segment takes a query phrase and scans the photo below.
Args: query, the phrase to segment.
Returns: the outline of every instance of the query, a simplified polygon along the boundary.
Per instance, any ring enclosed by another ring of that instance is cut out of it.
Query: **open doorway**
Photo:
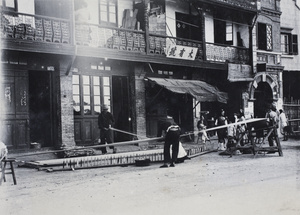
[[[270,86],[267,82],[260,82],[254,93],[255,100],[254,105],[254,116],[260,118],[261,118],[265,117],[266,113],[270,106],[270,105],[273,101],[273,95],[272,90]]]
[[[30,133],[30,141],[40,143],[42,147],[49,147],[53,145],[52,125],[52,121],[51,94],[52,90],[51,89],[51,73],[47,71],[29,71],[29,111],[30,117],[29,115],[30,123],[29,121]]]
[[[127,132],[132,132],[131,125],[130,117],[129,98],[129,91],[128,78],[123,76],[113,76],[112,79],[112,83],[113,89],[112,87],[113,108],[113,112],[115,120],[115,128]],[[128,135],[129,134],[119,132],[115,132],[114,134],[114,138],[115,142],[130,140],[132,139],[132,136]]]

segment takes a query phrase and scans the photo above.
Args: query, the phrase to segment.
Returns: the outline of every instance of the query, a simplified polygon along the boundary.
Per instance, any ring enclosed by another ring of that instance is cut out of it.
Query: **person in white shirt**
[[[282,109],[279,110],[280,114],[279,116],[280,128],[280,132],[284,135],[284,139],[282,140],[288,140],[288,131],[287,133],[288,125],[288,120],[285,113]]]

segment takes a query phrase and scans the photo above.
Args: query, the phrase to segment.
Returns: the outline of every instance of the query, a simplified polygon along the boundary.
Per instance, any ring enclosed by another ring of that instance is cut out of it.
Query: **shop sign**
[[[195,60],[196,55],[198,50],[198,48],[185,46],[178,45],[172,44],[170,44],[167,48],[166,56],[170,58],[182,59],[187,60]]]
[[[249,65],[236,64],[228,63],[228,80],[232,82],[243,81],[253,81],[252,72],[251,66]]]

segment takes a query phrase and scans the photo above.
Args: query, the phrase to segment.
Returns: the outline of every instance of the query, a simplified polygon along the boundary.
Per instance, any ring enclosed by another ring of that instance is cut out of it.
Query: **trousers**
[[[106,130],[104,129],[100,129],[100,137],[101,143],[99,144],[104,145],[106,143],[108,144],[113,143],[113,131],[110,129]],[[102,153],[107,153],[107,151],[106,147],[102,147],[101,149]],[[114,149],[114,146],[110,146],[110,149]]]
[[[166,134],[165,138],[164,151],[164,162],[167,163],[169,162],[174,163],[177,159],[179,148],[179,141],[180,135],[180,131],[179,129],[177,130],[169,130]],[[170,154],[170,148],[172,145],[172,157]]]

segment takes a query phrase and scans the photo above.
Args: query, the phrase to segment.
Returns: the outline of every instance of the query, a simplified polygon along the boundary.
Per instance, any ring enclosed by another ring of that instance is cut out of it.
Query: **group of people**
[[[245,117],[242,108],[238,113],[234,113],[232,117],[228,118],[225,114],[225,110],[221,109],[220,113],[215,122],[215,126],[220,126],[223,128],[217,129],[218,145],[218,150],[224,151],[227,150],[233,152],[241,153],[237,150],[237,146],[246,144],[247,138],[247,123],[239,123],[236,125],[233,123],[245,121]],[[180,143],[181,128],[177,125],[172,117],[169,117],[159,122],[157,137],[164,137],[164,163],[161,167],[163,168],[168,167],[174,167],[177,160],[180,149],[184,150]],[[113,115],[108,110],[108,106],[104,105],[101,112],[98,117],[98,124],[100,131],[100,144],[113,143],[113,132],[112,127],[115,121]],[[278,126],[280,122],[281,133],[284,135],[284,140],[288,140],[288,120],[283,110],[281,108],[278,112],[275,105],[271,105],[270,109],[266,115],[268,126]],[[197,126],[202,143],[205,143],[210,140],[209,136],[206,131],[207,125],[205,117],[202,114],[197,124]],[[269,145],[273,146],[274,137],[278,134],[273,133],[268,137]],[[101,146],[102,154],[107,154],[106,147]],[[113,145],[108,147],[113,150],[113,153],[116,153],[116,149]]]
[[[241,123],[235,124],[233,123],[241,122],[245,121],[245,116],[241,108],[238,113],[234,113],[232,117],[226,117],[225,112],[222,108],[220,114],[215,121],[215,126],[221,126],[221,128],[217,129],[218,145],[217,149],[221,151],[226,151],[237,153],[242,153],[238,150],[236,150],[238,146],[244,146],[247,142],[248,138],[247,134],[247,123]],[[267,121],[267,125],[265,124],[262,126],[265,128],[269,128],[273,126],[280,128],[280,131],[283,135],[283,140],[288,140],[289,130],[288,119],[286,115],[281,108],[278,112],[275,105],[276,104],[272,104],[266,114]],[[204,143],[210,138],[207,134],[206,129],[207,124],[204,116],[202,115],[199,120],[197,126],[202,143],[206,144]],[[274,147],[274,139],[278,137],[277,133],[278,132],[274,130],[268,138],[269,145]],[[251,126],[250,125],[248,128],[249,130]]]
[[[245,121],[245,117],[242,109],[240,109],[238,113],[234,113],[232,117],[229,117],[225,116],[225,110],[221,109],[219,117],[217,118],[215,122],[215,126],[220,126],[229,125],[225,127],[217,130],[218,141],[218,145],[217,149],[223,151],[228,150],[233,153],[234,147],[235,149],[237,145],[243,145],[246,143],[247,137],[246,131],[247,127],[247,123],[241,123],[237,125],[233,124],[234,123]],[[237,149],[235,152],[240,153]],[[227,142],[226,144],[226,140],[227,138]]]
[[[161,121],[158,128],[158,137],[163,136],[165,141],[164,146],[164,164],[161,166],[162,168],[167,167],[175,167],[175,162],[177,162],[178,154],[182,154],[180,158],[185,158],[187,154],[186,153],[179,141],[181,132],[181,128],[177,125],[172,117],[168,117]],[[102,110],[98,117],[98,126],[100,130],[100,142],[102,154],[107,154],[106,143],[109,144],[113,143],[114,139],[113,138],[113,128],[115,121],[114,116],[107,110],[109,109],[107,105],[103,105]],[[118,152],[114,146],[109,146],[109,148],[113,150],[113,154],[114,153]],[[180,149],[183,151],[180,153]]]

